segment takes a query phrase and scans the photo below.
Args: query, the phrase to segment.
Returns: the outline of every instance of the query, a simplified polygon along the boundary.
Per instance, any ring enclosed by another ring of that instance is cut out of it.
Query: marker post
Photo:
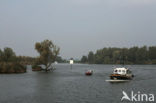
[[[72,66],[74,62],[73,60],[70,60],[71,70],[72,68]]]

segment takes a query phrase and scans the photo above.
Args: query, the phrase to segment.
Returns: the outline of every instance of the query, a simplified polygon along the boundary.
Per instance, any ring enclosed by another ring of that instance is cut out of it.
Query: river
[[[0,74],[0,103],[120,103],[121,101],[121,97],[123,96],[122,91],[124,91],[128,94],[130,94],[132,90],[136,93],[140,92],[141,95],[141,93],[145,93],[149,94],[151,93],[156,95],[156,65],[134,65],[128,66],[132,71],[135,76],[134,79],[128,82],[122,83],[111,83],[104,81],[108,79],[109,79],[109,74],[111,74],[113,69],[112,70],[113,65],[96,65],[78,64],[74,64],[71,69],[70,65],[66,64],[58,64],[53,66],[57,69],[52,72],[32,72],[30,66],[27,67],[27,73],[21,74]],[[94,72],[92,76],[85,76],[85,71],[89,69],[92,69]],[[126,103],[132,103],[127,101],[126,101]]]

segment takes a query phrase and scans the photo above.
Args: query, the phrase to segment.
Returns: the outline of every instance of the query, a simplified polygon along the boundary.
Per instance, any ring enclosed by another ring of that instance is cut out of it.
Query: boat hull
[[[92,75],[93,73],[93,71],[92,70],[88,70],[85,74],[86,75]]]
[[[111,74],[110,77],[111,80],[131,80],[132,78],[132,76],[129,76],[117,74]]]
[[[92,73],[88,72],[86,73],[84,74],[86,75],[92,75]]]
[[[119,83],[131,81],[129,80],[106,80],[106,82],[115,83]]]

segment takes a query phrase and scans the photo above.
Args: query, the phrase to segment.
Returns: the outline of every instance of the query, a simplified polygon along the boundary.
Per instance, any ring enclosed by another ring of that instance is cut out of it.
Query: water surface
[[[104,81],[110,78],[108,78],[108,77],[111,72],[112,74],[112,65],[93,65],[75,64],[71,70],[70,65],[66,64],[56,64],[58,65],[54,65],[56,69],[55,71],[46,73],[44,72],[33,72],[31,71],[31,67],[29,65],[28,68],[27,73],[21,74],[0,74],[0,103],[119,103],[122,96],[122,92],[123,90],[129,93],[133,90],[134,92],[138,92],[139,91],[142,93],[152,93],[156,95],[156,65],[137,65],[129,66],[133,72],[135,76],[134,80],[130,81],[131,82],[119,83],[112,83],[114,84]],[[91,69],[92,69],[95,73],[91,76],[85,76],[84,74],[86,70]]]

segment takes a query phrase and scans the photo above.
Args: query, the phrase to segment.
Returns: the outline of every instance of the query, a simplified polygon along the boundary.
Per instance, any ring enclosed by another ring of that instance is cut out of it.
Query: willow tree
[[[40,55],[37,59],[37,60],[39,63],[40,64],[46,65],[45,66],[46,73],[47,72],[49,67],[51,66],[53,62],[55,62],[56,59],[59,53],[60,49],[61,48],[57,47],[54,43],[53,45],[53,42],[49,40],[45,40],[41,42],[37,42],[35,45],[35,48]]]

